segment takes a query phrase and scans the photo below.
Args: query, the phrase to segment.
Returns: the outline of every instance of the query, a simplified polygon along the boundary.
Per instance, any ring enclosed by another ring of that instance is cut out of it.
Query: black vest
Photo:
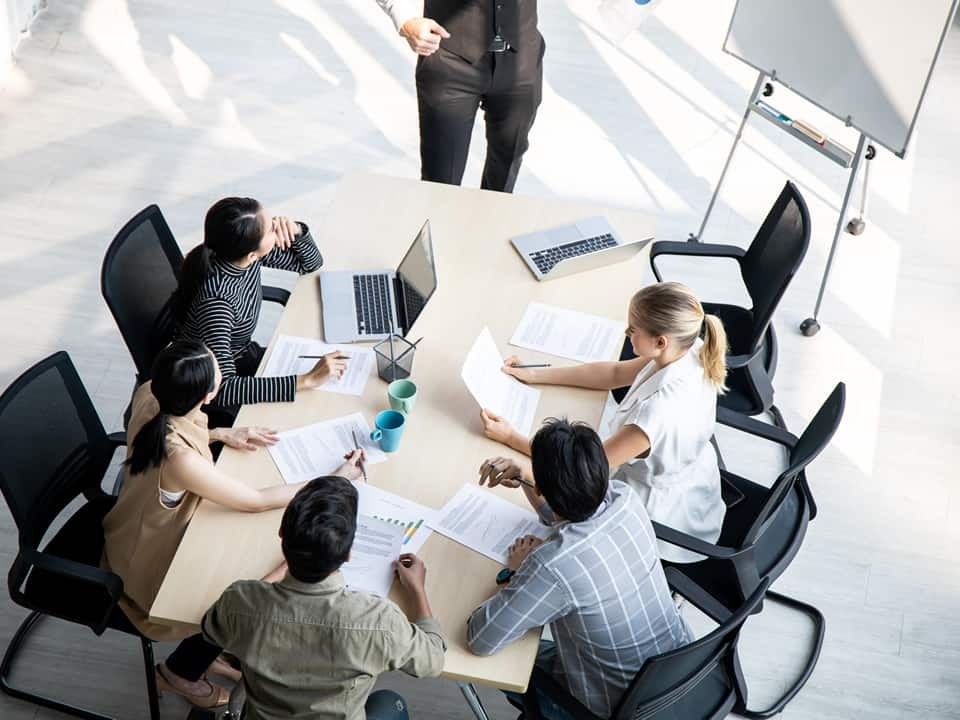
[[[472,63],[480,59],[489,48],[494,37],[497,23],[499,23],[501,36],[517,51],[539,52],[539,35],[537,29],[537,0],[424,0],[424,16],[435,20],[449,32],[451,37],[442,41],[443,48],[462,57]]]

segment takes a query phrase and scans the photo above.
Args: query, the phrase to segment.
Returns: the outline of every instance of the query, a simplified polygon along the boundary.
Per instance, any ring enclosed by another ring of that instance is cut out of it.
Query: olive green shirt
[[[347,589],[342,574],[337,572],[319,583],[302,583],[288,574],[280,582],[240,581],[229,586],[202,619],[203,637],[239,658],[247,691],[247,717],[251,720],[297,719],[324,720],[365,720],[364,704],[380,672],[400,670],[417,677],[440,675],[446,648],[439,623],[431,616],[412,623],[394,603],[371,594]]]

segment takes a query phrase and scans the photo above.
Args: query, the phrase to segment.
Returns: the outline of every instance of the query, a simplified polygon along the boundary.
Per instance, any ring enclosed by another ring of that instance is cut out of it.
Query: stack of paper
[[[370,465],[385,461],[386,457],[374,441],[370,439],[370,429],[360,412],[279,433],[279,441],[268,449],[284,480],[289,484],[301,482],[332,473],[344,462],[344,456],[355,449],[354,435],[366,452],[366,464]]]
[[[606,361],[616,358],[623,342],[624,322],[539,303],[530,303],[510,341],[512,345],[583,362]]]
[[[503,361],[488,328],[484,328],[467,355],[462,368],[461,376],[468,389],[482,408],[488,409],[505,418],[522,434],[529,435],[533,426],[536,408],[540,397],[540,391],[522,383],[502,371]]]
[[[342,394],[361,395],[374,366],[375,358],[373,348],[350,345],[346,346],[328,345],[320,341],[306,338],[284,335],[280,335],[275,342],[268,361],[263,373],[263,377],[273,377],[305,374],[315,366],[319,358],[312,357],[304,358],[300,356],[322,356],[338,350],[349,357],[346,371],[340,379],[330,378],[318,389]]]
[[[388,594],[395,575],[394,562],[399,557],[404,532],[399,526],[371,517],[359,515],[355,537],[351,552],[350,560],[341,567],[347,586],[354,590],[363,590],[385,598]]]
[[[455,541],[503,564],[507,562],[508,548],[518,538],[530,534],[545,538],[550,534],[551,528],[542,524],[536,514],[501,498],[492,492],[473,485],[464,485],[458,492],[438,513],[433,529]]]
[[[435,522],[437,515],[435,510],[366,483],[362,483],[357,486],[359,495],[359,514],[377,518],[400,528],[402,533],[400,553],[417,553],[432,533],[430,528]]]

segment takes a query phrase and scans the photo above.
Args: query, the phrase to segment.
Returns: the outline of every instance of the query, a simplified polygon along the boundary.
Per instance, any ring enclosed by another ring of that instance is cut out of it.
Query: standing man
[[[486,128],[487,148],[481,188],[512,193],[542,94],[542,60],[546,44],[537,28],[537,0],[423,0],[377,0],[418,57],[416,73],[420,128],[421,179],[460,185],[466,164],[473,125],[478,106],[483,108]]]

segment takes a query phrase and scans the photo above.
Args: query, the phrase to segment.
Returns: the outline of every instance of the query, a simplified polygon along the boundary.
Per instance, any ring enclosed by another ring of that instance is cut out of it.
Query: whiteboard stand
[[[767,73],[760,71],[719,179],[698,232],[689,236],[689,241],[702,241],[704,231],[711,214],[747,122],[752,114],[758,115],[850,172],[826,266],[822,278],[813,316],[803,321],[800,326],[801,334],[810,338],[819,331],[820,325],[817,319],[820,309],[839,240],[845,228],[845,220],[861,161],[873,159],[875,150],[869,139],[861,131],[856,150],[852,151],[828,138],[820,142],[793,125],[789,119],[760,97],[768,98],[773,95],[774,89],[773,83],[767,81]],[[865,227],[864,215],[866,207],[868,173],[863,186],[860,216],[850,221],[845,229],[853,235],[860,235]],[[771,75],[769,80],[774,81],[776,75]],[[852,125],[848,117],[847,126]]]

